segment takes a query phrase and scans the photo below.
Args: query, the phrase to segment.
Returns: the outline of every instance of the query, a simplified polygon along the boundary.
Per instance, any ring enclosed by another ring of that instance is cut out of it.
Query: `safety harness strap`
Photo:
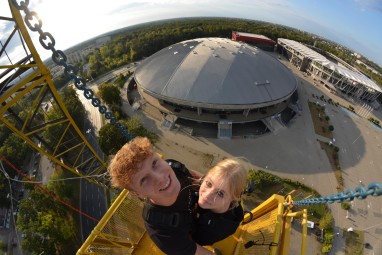
[[[157,226],[160,227],[170,227],[175,228],[184,226],[188,225],[192,223],[193,219],[192,215],[188,212],[166,212],[153,210],[153,208],[149,209],[148,207],[145,207],[143,211],[143,216],[146,221],[147,222],[151,225]]]

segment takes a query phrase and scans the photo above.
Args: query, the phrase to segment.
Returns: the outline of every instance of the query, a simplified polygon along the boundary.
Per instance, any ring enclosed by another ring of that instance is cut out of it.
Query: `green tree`
[[[4,143],[4,142],[11,133],[12,133],[10,129],[9,129],[2,123],[0,123],[0,145]]]
[[[345,210],[349,210],[351,208],[351,204],[347,202],[342,202],[341,204],[341,208]]]
[[[126,81],[126,77],[122,74],[119,74],[118,78],[115,81],[115,85],[119,87],[120,88],[122,88],[124,85]],[[129,76],[130,72],[130,70],[128,74]]]
[[[142,118],[136,115],[131,118],[127,120],[127,128],[130,134],[131,134],[135,137],[139,137],[138,136],[142,137],[146,137],[154,144],[157,142],[158,138],[158,136],[154,133],[150,131],[143,127],[141,119]]]
[[[0,255],[4,255],[5,254],[4,251],[5,247],[2,240],[0,238]]]
[[[101,85],[100,84],[98,94],[103,101],[107,104],[109,105],[118,104],[116,105],[120,104],[121,100],[121,96],[120,95],[121,93],[119,89],[116,85],[108,83],[106,83]]]
[[[102,46],[100,49],[100,53],[102,58],[105,59],[110,56],[110,51],[108,46]]]
[[[84,129],[85,108],[81,102],[78,98],[76,91],[71,87],[65,87],[60,93],[61,99],[64,103],[70,115],[73,119],[77,126],[82,130]],[[48,127],[44,133],[44,137],[49,140],[52,145],[57,142],[62,135],[66,128],[66,124],[58,124],[60,125],[55,125]],[[64,117],[63,111],[58,107],[56,103],[49,109],[46,115],[46,121],[53,121]],[[71,136],[67,140],[71,140]]]
[[[99,134],[98,143],[100,147],[104,154],[109,155],[115,154],[128,140],[121,133],[113,124],[109,123],[105,125],[99,130]]]
[[[72,177],[76,176],[72,173],[68,171],[62,171],[61,168],[57,167],[54,173],[51,175],[50,180],[51,180],[48,184],[48,190],[52,192],[62,199],[62,200],[69,201],[73,199],[75,194],[74,193],[75,188],[74,186],[74,182],[72,182],[68,180],[62,181],[58,180]]]
[[[67,75],[63,74],[59,76],[54,79],[53,82],[54,84],[57,89],[64,87],[66,83],[67,84],[71,79],[71,77]]]
[[[257,170],[251,169],[250,168],[248,175],[248,179],[253,181],[257,189],[260,189],[265,186],[268,186],[282,183],[282,179],[279,177],[266,172],[261,170],[255,171]]]
[[[25,249],[35,254],[39,254],[43,251],[48,254],[57,254],[58,249],[70,239],[74,237],[76,232],[76,228],[74,222],[67,213],[62,205],[52,200],[52,198],[37,188],[29,192],[29,198],[21,201],[19,208],[19,216],[17,220],[17,228],[23,231],[26,237],[22,244],[23,249]]]
[[[10,191],[9,188],[8,181],[2,173],[0,173],[0,207],[9,207],[10,205],[10,201],[8,197],[7,199],[7,195]]]
[[[326,212],[324,216],[320,219],[319,223],[320,227],[326,230],[330,230],[332,229],[333,221],[333,217],[330,212]]]
[[[85,109],[78,96],[75,89],[72,87],[66,87],[60,93],[62,101],[63,101],[69,113],[79,128],[82,130],[84,129],[83,124],[84,126],[84,120],[86,113]]]
[[[28,147],[21,138],[16,135],[17,134],[11,133],[8,137],[4,142],[4,143],[0,149],[0,153],[7,158],[7,160],[13,164],[16,168],[21,169],[23,165],[24,160],[28,151]],[[8,174],[13,178],[15,175],[15,171],[12,170],[6,165],[3,166],[8,170]]]
[[[136,57],[137,53],[131,45],[130,50],[130,60],[133,61],[131,62],[136,61]]]

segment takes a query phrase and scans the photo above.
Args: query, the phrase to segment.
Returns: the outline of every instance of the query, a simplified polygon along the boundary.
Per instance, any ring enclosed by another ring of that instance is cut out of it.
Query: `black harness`
[[[165,227],[176,228],[190,225],[193,221],[193,217],[190,213],[186,212],[173,212],[169,213],[161,211],[156,211],[152,209],[149,210],[146,206],[143,212],[143,216],[146,222],[151,225],[157,227]]]

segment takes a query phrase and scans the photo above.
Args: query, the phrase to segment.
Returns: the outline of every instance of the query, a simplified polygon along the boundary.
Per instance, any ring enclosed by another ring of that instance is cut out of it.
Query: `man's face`
[[[201,208],[205,209],[209,209],[216,213],[222,213],[227,211],[233,199],[229,189],[227,186],[227,181],[223,181],[221,177],[214,174],[210,174],[205,177],[200,187],[198,203]]]
[[[140,170],[134,175],[133,180],[130,187],[135,193],[141,197],[150,199],[151,202],[158,205],[167,206],[171,205],[175,202],[180,191],[180,183],[176,176],[174,172],[167,162],[162,159],[155,153],[144,160],[140,166]]]

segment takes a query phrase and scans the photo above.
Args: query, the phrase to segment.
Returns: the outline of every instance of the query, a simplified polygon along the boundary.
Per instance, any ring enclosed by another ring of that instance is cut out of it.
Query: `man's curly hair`
[[[140,171],[141,163],[147,158],[153,154],[153,147],[149,139],[142,137],[137,137],[132,140],[124,145],[116,154],[112,160],[109,166],[109,170],[111,178],[111,183],[114,187],[118,187],[128,189],[131,184],[135,174]]]

